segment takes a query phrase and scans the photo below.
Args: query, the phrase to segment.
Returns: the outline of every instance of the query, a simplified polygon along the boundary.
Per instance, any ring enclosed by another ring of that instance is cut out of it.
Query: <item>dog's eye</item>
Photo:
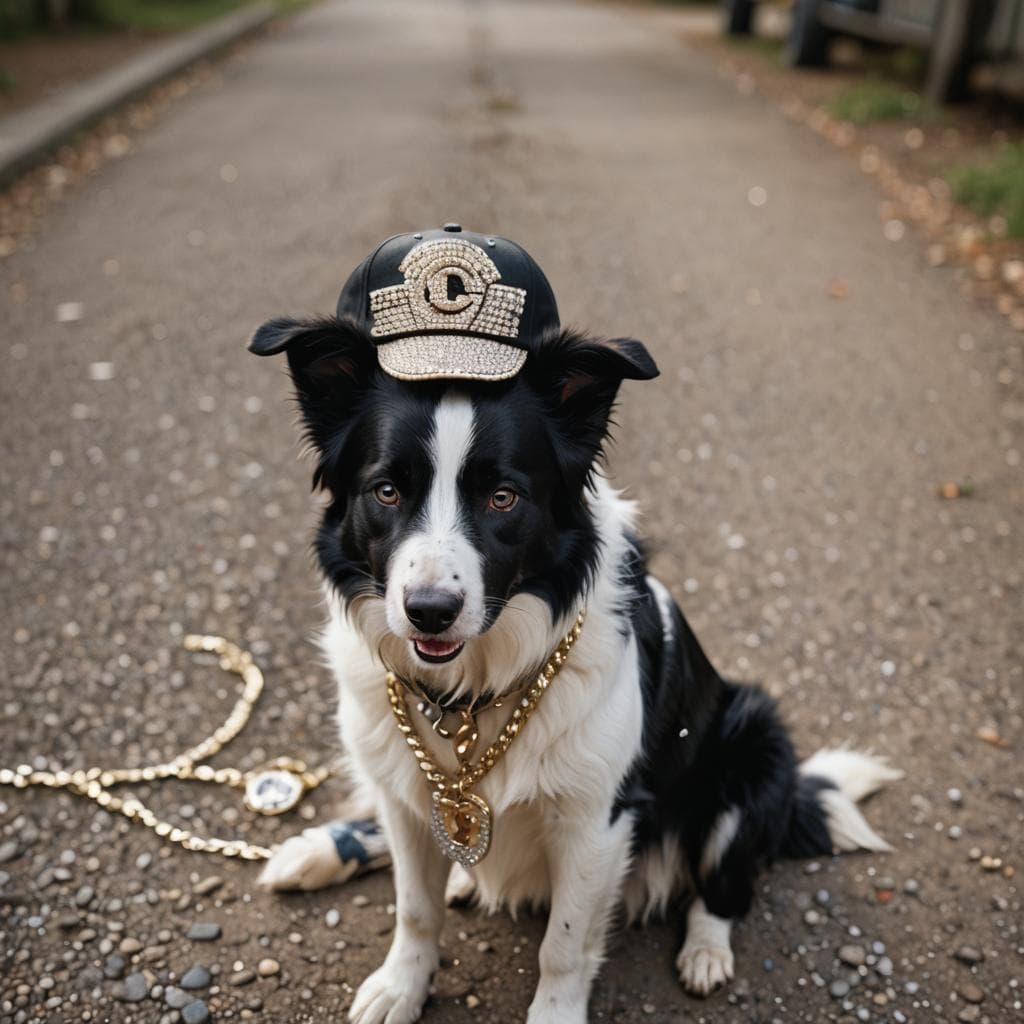
[[[488,507],[493,510],[501,512],[506,512],[511,510],[518,503],[519,497],[514,491],[509,488],[498,488],[491,496],[489,500]]]
[[[400,496],[396,486],[387,480],[375,486],[373,492],[376,499],[380,504],[391,507],[397,506],[400,500]]]

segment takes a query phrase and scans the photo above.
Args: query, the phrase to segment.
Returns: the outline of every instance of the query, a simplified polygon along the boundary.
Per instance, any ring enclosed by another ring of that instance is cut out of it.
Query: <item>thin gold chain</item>
[[[585,614],[582,610],[569,632],[565,635],[531,687],[519,701],[505,725],[495,740],[481,755],[475,763],[461,762],[456,778],[452,778],[434,763],[419,737],[408,713],[402,681],[394,673],[388,672],[387,687],[390,704],[399,729],[416,758],[417,764],[437,793],[443,796],[451,791],[463,792],[478,784],[508,750],[518,734],[535,710],[544,694],[565,663],[582,630]]]
[[[202,762],[215,755],[236,737],[250,719],[255,704],[264,689],[264,678],[251,653],[222,637],[209,635],[188,635],[183,640],[188,651],[218,654],[221,669],[239,675],[243,681],[243,690],[230,714],[221,726],[199,743],[166,762],[134,768],[60,770],[55,772],[33,770],[30,765],[23,764],[14,769],[0,768],[0,784],[22,789],[32,786],[64,789],[92,800],[100,806],[146,826],[162,838],[191,850],[250,860],[268,859],[272,853],[271,849],[239,839],[227,840],[215,837],[204,837],[160,819],[136,797],[121,797],[110,791],[113,786],[172,778],[213,783],[243,789],[251,774],[232,767],[215,768]],[[316,788],[332,774],[329,766],[310,769],[301,760],[280,758],[263,768],[288,772],[301,781],[304,793]]]

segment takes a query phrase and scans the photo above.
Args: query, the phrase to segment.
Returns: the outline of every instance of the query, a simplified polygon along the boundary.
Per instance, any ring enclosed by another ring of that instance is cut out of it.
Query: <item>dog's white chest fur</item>
[[[633,508],[601,480],[596,501],[607,547],[589,599],[585,626],[566,663],[507,752],[476,788],[492,808],[493,830],[489,852],[473,870],[477,898],[486,909],[548,903],[550,882],[543,850],[568,819],[608,815],[617,784],[639,753],[643,723],[635,636],[621,634],[621,616],[616,614],[621,595],[610,566],[618,565]],[[402,658],[403,650],[389,641],[383,609],[374,601],[346,610],[328,595],[329,620],[320,642],[338,681],[340,734],[352,781],[367,804],[376,807],[380,790],[399,800],[417,817],[426,822],[431,812],[431,787],[395,722],[386,693],[386,668]],[[546,606],[538,599],[523,595],[513,599],[463,668],[462,686],[505,686],[537,669],[538,652],[551,652],[568,623],[552,623]],[[420,737],[437,763],[453,775],[456,765],[450,742],[434,734],[409,700],[410,712]],[[508,718],[508,707],[485,711],[479,718],[481,751],[492,742]],[[376,651],[370,647],[375,637],[381,638]]]

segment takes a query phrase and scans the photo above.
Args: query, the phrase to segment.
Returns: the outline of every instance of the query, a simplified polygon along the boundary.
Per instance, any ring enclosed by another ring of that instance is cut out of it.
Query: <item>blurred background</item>
[[[283,367],[244,352],[252,328],[273,315],[331,312],[346,275],[384,236],[452,222],[519,240],[548,273],[565,323],[644,339],[663,371],[658,381],[624,386],[608,471],[640,503],[655,565],[723,673],[761,681],[780,701],[802,754],[843,741],[884,754],[908,774],[867,809],[896,852],[777,866],[765,875],[752,917],[736,931],[737,982],[701,1004],[683,995],[673,971],[681,918],[617,934],[592,999],[592,1021],[1012,1021],[1021,1015],[1024,966],[1019,860],[1024,844],[1023,740],[1024,144],[1021,115],[1024,3],[890,0],[701,4],[551,0],[284,0],[274,6],[219,0],[0,0],[0,532],[1,770],[139,766],[168,760],[224,722],[238,693],[237,680],[180,646],[186,632],[223,633],[250,648],[268,678],[250,721],[213,763],[249,771],[282,754],[321,764],[336,756],[333,688],[313,643],[322,612],[309,544],[318,514]],[[0,786],[0,1021],[341,1020],[356,985],[386,952],[394,909],[386,872],[324,893],[280,897],[255,889],[256,864],[184,850],[70,792]],[[522,1021],[531,997],[543,917],[485,919],[453,910],[427,1021]],[[231,788],[170,781],[130,788],[158,817],[198,833],[270,844],[332,813],[345,788],[335,777],[280,819],[254,818]]]

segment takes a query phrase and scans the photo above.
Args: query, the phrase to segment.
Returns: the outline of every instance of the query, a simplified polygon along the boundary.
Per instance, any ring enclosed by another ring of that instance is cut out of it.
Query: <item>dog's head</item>
[[[330,495],[315,546],[326,579],[350,610],[369,602],[378,611],[375,620],[403,643],[414,664],[423,669],[457,660],[466,645],[490,629],[517,594],[531,594],[545,602],[555,622],[578,607],[600,552],[585,493],[607,433],[612,406],[622,379],[653,379],[658,370],[642,343],[629,339],[602,340],[567,331],[540,340],[515,378],[502,381],[401,381],[380,370],[373,341],[355,324],[341,318],[301,321],[274,319],[256,330],[249,349],[262,356],[286,351],[307,435],[317,459],[313,481]]]

